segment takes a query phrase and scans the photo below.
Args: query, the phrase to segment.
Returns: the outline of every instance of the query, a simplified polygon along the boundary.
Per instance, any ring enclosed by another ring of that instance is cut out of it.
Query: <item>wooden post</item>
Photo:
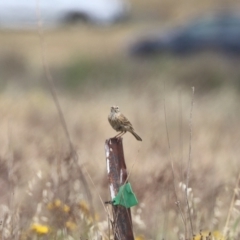
[[[111,200],[113,200],[117,194],[121,185],[125,184],[127,179],[127,171],[124,156],[123,149],[122,138],[111,138],[105,141],[105,149],[107,165],[107,169],[109,185],[111,197]],[[120,205],[112,206],[113,212],[113,226],[114,240],[134,240],[132,225],[131,213],[130,209]]]

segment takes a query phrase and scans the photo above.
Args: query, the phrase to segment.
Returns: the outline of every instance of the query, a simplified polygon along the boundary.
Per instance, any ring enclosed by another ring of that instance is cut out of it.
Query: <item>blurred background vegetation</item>
[[[193,17],[222,10],[240,10],[240,1],[213,1],[131,0],[129,16],[123,21],[109,26],[98,26],[85,23],[44,30],[44,52],[73,144],[78,154],[78,165],[82,170],[91,193],[91,201],[89,202],[79,170],[69,163],[70,149],[49,90],[41,59],[41,43],[37,30],[0,30],[0,109],[1,115],[0,156],[1,222],[1,239],[13,239],[12,236],[18,236],[22,239],[32,239],[47,235],[49,239],[62,239],[71,236],[75,239],[97,239],[95,231],[102,235],[104,239],[108,239],[107,215],[99,197],[106,201],[110,198],[108,189],[104,145],[105,140],[115,135],[107,120],[111,106],[116,104],[135,126],[136,131],[144,140],[140,144],[130,134],[126,134],[123,141],[126,161],[130,175],[130,181],[140,204],[132,209],[134,234],[139,239],[187,239],[191,239],[190,223],[185,196],[185,187],[190,145],[192,149],[191,158],[191,170],[188,193],[194,234],[198,234],[201,230],[222,232],[227,225],[233,240],[238,238],[240,233],[239,222],[239,198],[238,194],[232,198],[234,191],[239,191],[238,176],[239,172],[240,116],[239,106],[240,96],[240,59],[213,52],[205,52],[181,56],[167,54],[146,58],[135,58],[129,55],[129,46],[139,37],[149,32],[158,31],[190,22]],[[189,125],[192,96],[192,87],[195,87],[192,126],[192,139],[190,143],[190,129]],[[176,202],[178,200],[185,219],[184,224]],[[90,210],[93,201],[94,215]],[[173,179],[171,163],[175,174]]]

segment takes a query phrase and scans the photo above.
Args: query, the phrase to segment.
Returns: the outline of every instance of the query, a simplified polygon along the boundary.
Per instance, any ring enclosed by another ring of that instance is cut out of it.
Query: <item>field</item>
[[[103,28],[81,25],[44,31],[44,49],[36,31],[0,31],[1,54],[0,59],[0,130],[0,203],[1,239],[102,239],[109,239],[108,216],[109,206],[105,206],[102,202],[110,200],[107,178],[106,161],[104,147],[105,140],[116,135],[107,120],[111,105],[119,105],[121,110],[132,122],[137,133],[142,137],[143,141],[139,142],[128,132],[123,138],[125,158],[130,176],[129,180],[139,201],[138,205],[132,208],[133,228],[136,239],[192,239],[192,233],[198,235],[195,239],[201,239],[198,233],[206,234],[210,232],[218,239],[224,239],[220,234],[225,232],[232,239],[239,239],[240,233],[239,226],[240,130],[239,126],[240,118],[239,104],[240,100],[240,59],[227,57],[216,53],[205,53],[180,57],[168,55],[145,59],[134,59],[127,54],[127,48],[136,37],[147,31],[183,22],[196,13],[200,14],[208,9],[218,8],[217,1],[203,2],[197,8],[187,1],[182,1],[182,6],[176,7],[174,1],[152,1],[147,6],[144,1],[132,1],[133,7],[132,17],[126,22]],[[66,125],[65,127],[51,94],[41,58],[42,54],[46,56],[46,63],[49,68]],[[238,6],[236,0],[226,4],[233,7]],[[72,147],[76,151],[78,158],[72,158]]]

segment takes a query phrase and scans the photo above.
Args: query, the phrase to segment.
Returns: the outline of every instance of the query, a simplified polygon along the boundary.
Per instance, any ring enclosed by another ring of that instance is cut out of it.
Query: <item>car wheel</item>
[[[84,13],[76,12],[70,12],[72,13],[68,13],[65,17],[63,21],[66,24],[76,24],[80,22],[87,22],[89,21],[89,17]]]

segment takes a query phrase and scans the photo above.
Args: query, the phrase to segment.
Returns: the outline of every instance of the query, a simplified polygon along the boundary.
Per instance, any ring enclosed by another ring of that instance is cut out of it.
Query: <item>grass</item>
[[[103,29],[84,26],[47,31],[45,35],[47,60],[53,76],[61,106],[74,147],[78,154],[78,162],[71,162],[71,152],[56,110],[45,82],[40,58],[41,54],[39,40],[35,32],[1,32],[0,43],[4,51],[1,58],[1,66],[0,81],[1,85],[0,106],[1,117],[0,124],[0,183],[2,193],[0,197],[1,239],[48,239],[67,239],[71,236],[75,239],[96,239],[96,235],[103,235],[103,239],[108,239],[108,226],[106,210],[101,201],[109,200],[104,145],[106,139],[115,135],[107,121],[107,116],[111,105],[118,104],[123,113],[130,119],[143,142],[137,142],[131,134],[126,134],[123,141],[126,161],[133,189],[140,203],[132,209],[134,233],[137,239],[186,239],[186,226],[188,239],[191,239],[189,220],[186,202],[186,180],[190,143],[192,147],[192,160],[189,184],[187,191],[194,233],[207,235],[209,230],[220,239],[229,214],[229,227],[231,239],[239,239],[239,198],[237,194],[233,197],[233,191],[238,192],[239,158],[239,67],[239,60],[208,53],[195,56],[176,57],[166,55],[152,59],[138,60],[128,57],[125,50],[133,35],[152,22],[139,22],[133,19],[130,23]],[[189,140],[189,123],[191,104],[191,86],[195,86],[192,126],[192,141]],[[90,191],[94,209],[94,213],[79,172],[79,166],[83,171]],[[186,220],[184,225],[175,200],[179,201]],[[143,0],[137,9],[145,9]],[[166,121],[165,123],[164,102],[166,109]],[[157,21],[154,17],[152,24],[156,25]],[[172,188],[175,179],[176,191]],[[167,139],[168,130],[170,149]],[[174,178],[171,169],[173,163]]]
[[[105,200],[109,199],[106,175],[104,148],[104,141],[115,134],[106,120],[110,105],[117,103],[133,123],[137,132],[143,139],[142,143],[137,142],[129,133],[124,138],[125,155],[128,168],[131,172],[130,181],[141,205],[133,209],[134,229],[137,234],[144,234],[145,238],[149,239],[162,234],[167,234],[168,238],[176,238],[176,234],[184,233],[184,228],[175,204],[172,186],[173,179],[170,166],[163,109],[162,84],[151,83],[148,87],[148,93],[145,87],[135,87],[96,91],[87,90],[79,96],[72,98],[65,94],[59,95],[60,101],[69,129],[72,140],[79,155],[79,164],[87,170],[95,185],[95,188],[89,182],[95,209],[99,217],[99,224],[107,219],[99,199],[98,194]],[[3,166],[1,176],[6,172],[9,161],[13,164],[11,181],[14,187],[14,210],[21,206],[21,222],[24,230],[31,222],[36,220],[34,216],[38,214],[37,220],[41,222],[42,217],[48,216],[47,226],[55,223],[47,209],[47,204],[57,199],[74,209],[79,201],[87,201],[86,195],[79,179],[78,171],[74,170],[68,165],[69,149],[51,99],[48,95],[41,90],[33,90],[14,98],[9,94],[2,95],[0,110],[3,116],[1,122],[1,149]],[[194,208],[194,232],[198,233],[201,229],[214,230],[222,230],[225,222],[238,171],[238,137],[240,133],[238,129],[238,93],[228,89],[219,91],[196,97],[193,112],[193,138],[192,143],[193,151],[190,184],[192,191],[190,199]],[[180,104],[177,90],[166,87],[165,95],[171,150],[177,187],[177,193],[185,210],[184,190],[178,187],[179,182],[185,182],[188,155],[189,139],[189,131],[188,126],[190,106],[191,90],[182,92]],[[64,222],[57,226],[62,230],[66,222],[75,219],[73,223],[81,227],[85,218],[79,220],[80,212],[75,211],[68,216],[61,212]],[[31,181],[32,188],[29,196],[24,192]],[[179,116],[180,106],[182,110],[182,124],[180,128]],[[42,210],[36,213],[37,203],[42,203]],[[83,234],[78,227],[77,233],[69,231],[69,234]],[[2,181],[7,185],[9,180],[6,176]],[[37,177],[36,172],[41,172],[42,178]],[[44,191],[47,191],[47,196],[42,200]],[[140,218],[142,223],[136,220]],[[235,218],[233,214],[231,221]],[[24,218],[26,222],[22,224]]]

